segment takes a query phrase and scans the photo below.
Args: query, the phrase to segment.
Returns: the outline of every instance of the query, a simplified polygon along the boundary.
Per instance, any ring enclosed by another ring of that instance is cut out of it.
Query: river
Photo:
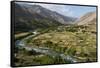
[[[32,51],[32,50],[38,53],[39,53],[51,56],[51,57],[55,57],[59,56],[60,57],[67,62],[68,62],[68,61],[72,63],[76,63],[77,61],[75,59],[68,55],[64,55],[63,53],[59,53],[54,51],[49,48],[45,47],[33,47],[35,48],[31,47],[28,47],[28,44],[27,46],[25,41],[27,41],[27,40],[32,38],[36,36],[37,35],[35,31],[35,34],[29,36],[21,40],[17,40],[15,43],[15,44],[17,47],[26,48],[24,49],[28,51]],[[32,33],[34,33],[33,31]]]

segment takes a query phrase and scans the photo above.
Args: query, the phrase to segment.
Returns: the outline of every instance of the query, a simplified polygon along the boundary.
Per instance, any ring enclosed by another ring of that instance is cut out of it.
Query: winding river
[[[34,31],[33,33],[32,31],[33,35],[31,35],[21,40],[17,40],[15,43],[16,46],[19,47],[26,48],[24,49],[28,51],[32,51],[32,50],[38,53],[39,53],[51,56],[51,57],[55,57],[59,56],[60,57],[67,62],[69,61],[69,62],[73,63],[77,62],[75,59],[68,55],[64,55],[63,53],[59,53],[52,50],[46,47],[33,47],[35,48],[31,47],[28,47],[25,43],[25,41],[34,37],[38,34],[35,33],[34,35]]]

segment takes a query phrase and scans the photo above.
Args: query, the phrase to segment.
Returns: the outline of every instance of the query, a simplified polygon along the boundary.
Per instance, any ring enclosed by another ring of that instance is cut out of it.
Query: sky
[[[45,8],[49,9],[53,11],[55,11],[61,14],[66,16],[77,17],[77,18],[80,17],[89,12],[93,12],[96,11],[96,7],[82,6],[77,6],[73,5],[75,6],[71,5],[64,5],[50,4],[38,4],[36,5],[40,5],[44,7]]]
[[[66,16],[74,17],[79,18],[85,14],[89,12],[93,12],[96,11],[96,7],[85,6],[81,6],[69,5],[63,5],[51,4],[37,3],[27,3],[32,5],[36,4],[34,5],[39,5],[50,10],[54,11],[63,15]],[[25,2],[24,1],[24,3],[25,3]]]

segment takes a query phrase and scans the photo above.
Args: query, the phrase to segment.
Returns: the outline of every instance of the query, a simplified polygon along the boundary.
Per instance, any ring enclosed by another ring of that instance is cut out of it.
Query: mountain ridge
[[[69,24],[69,23],[74,21],[76,19],[72,18],[72,19],[69,17],[66,18],[66,17],[62,15],[47,9],[39,5],[30,5],[26,4],[28,5],[24,4],[19,4],[15,3],[15,11],[16,9],[15,14],[15,31],[26,31],[33,30],[39,28],[45,28],[50,27],[57,26],[65,24]]]
[[[24,4],[19,4],[24,10],[27,9],[29,9],[27,10],[31,13],[35,12],[33,13],[37,13],[44,17],[52,18],[53,19],[63,24],[70,24],[70,22],[72,22],[76,20],[76,18],[68,17],[58,13],[55,11],[53,11],[49,9],[43,7],[39,5],[32,5],[26,4],[28,5]]]
[[[77,22],[78,25],[87,25],[85,24],[89,25],[88,24],[96,23],[96,12],[95,11],[93,12],[89,12],[82,16],[80,18]]]

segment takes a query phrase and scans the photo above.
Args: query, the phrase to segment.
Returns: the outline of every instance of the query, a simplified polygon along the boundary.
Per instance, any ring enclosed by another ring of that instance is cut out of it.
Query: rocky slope
[[[19,31],[19,30],[23,31],[27,31],[33,29],[46,27],[53,26],[57,26],[63,24],[68,24],[76,20],[75,18],[67,17],[64,16],[58,13],[47,9],[43,7],[38,5],[34,5],[24,4],[15,3],[15,31]]]
[[[87,31],[88,30],[97,32],[96,31],[96,12],[90,12],[86,14],[81,17],[80,18],[77,22],[78,25],[83,25],[88,27]]]

